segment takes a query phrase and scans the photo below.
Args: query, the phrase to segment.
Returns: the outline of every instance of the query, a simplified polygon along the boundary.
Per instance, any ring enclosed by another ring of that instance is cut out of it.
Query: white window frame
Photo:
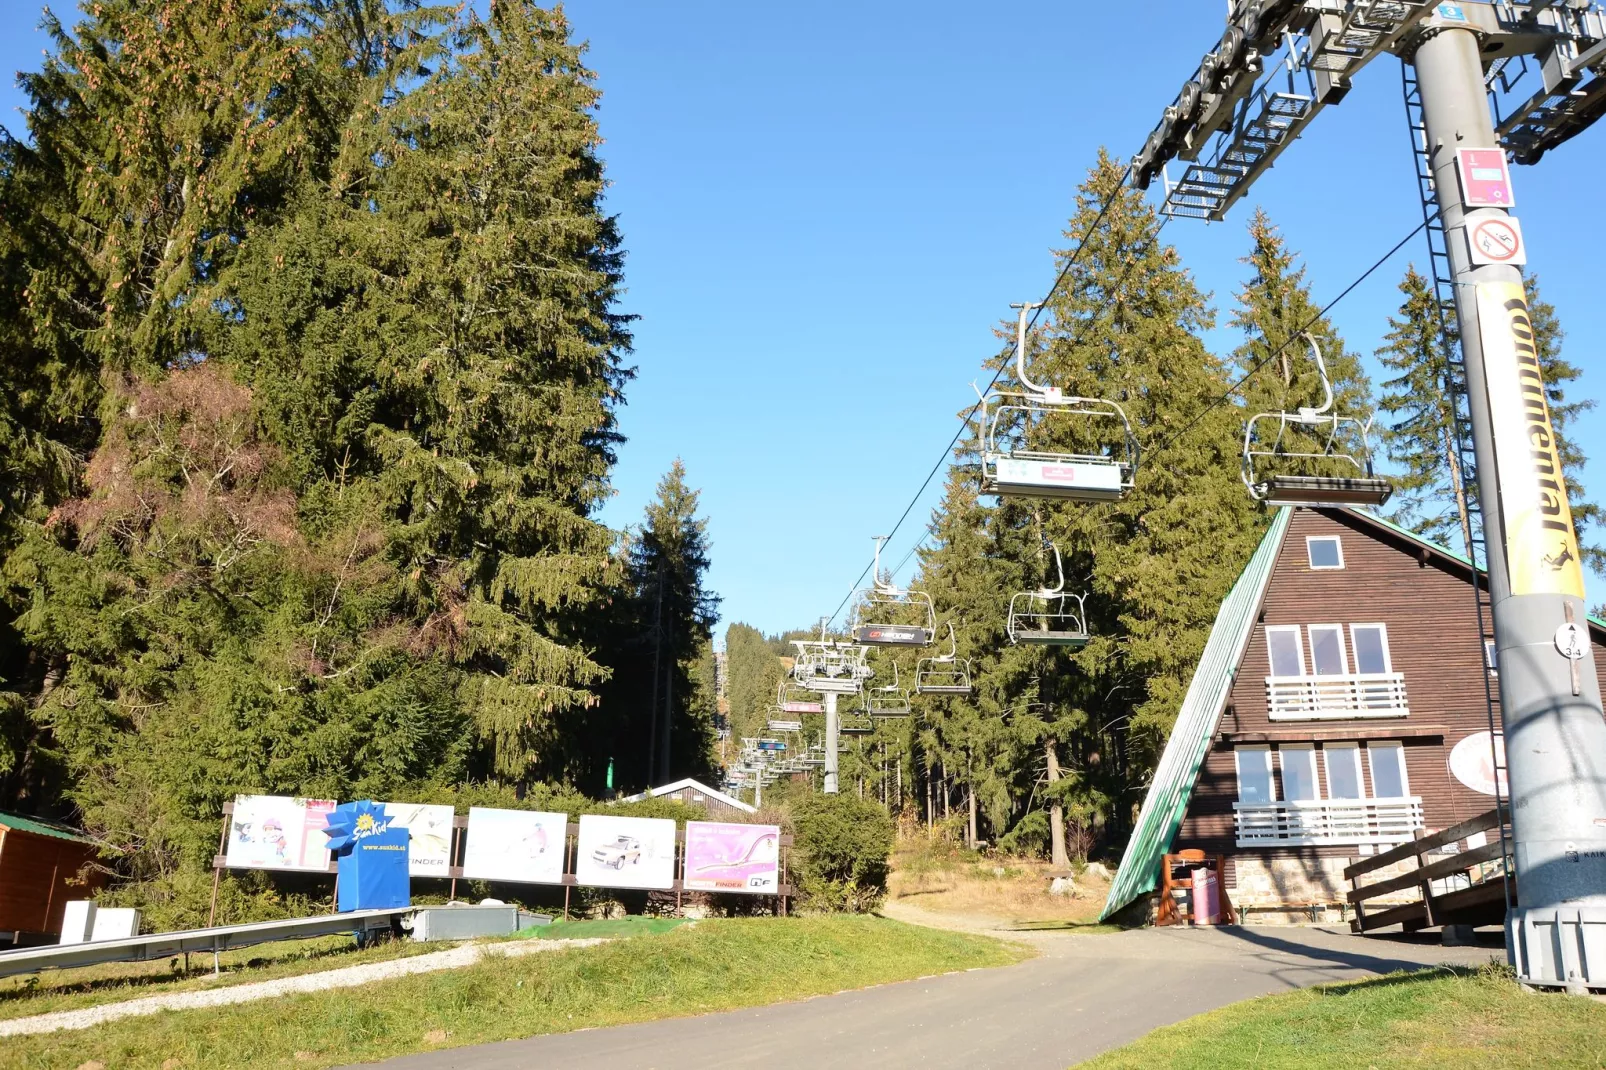
[[[1381,634],[1384,663],[1383,674],[1393,673],[1391,650],[1387,624],[1379,622],[1368,622],[1350,625],[1350,663],[1357,675],[1363,674],[1358,659],[1358,644],[1355,640],[1356,630],[1377,628]]]
[[[1327,777],[1327,799],[1351,798],[1363,800],[1368,798],[1367,785],[1364,765],[1360,756],[1360,747],[1359,743],[1341,742],[1325,742],[1322,748],[1323,757],[1322,764]],[[1355,781],[1359,795],[1352,797],[1341,797],[1334,794],[1332,780],[1332,755],[1336,752],[1346,753],[1352,756],[1349,760],[1353,763]]]
[[[1247,750],[1267,755],[1265,768],[1268,798],[1262,803],[1250,803],[1245,805],[1269,805],[1279,801],[1275,763],[1272,757],[1273,747],[1267,746],[1242,746],[1234,748],[1235,778],[1235,787],[1237,791],[1237,801],[1243,803],[1243,788],[1241,754]]]
[[[1484,666],[1490,675],[1498,676],[1498,658],[1496,641],[1492,639],[1484,639]]]
[[[1368,754],[1367,761],[1368,771],[1371,777],[1372,798],[1411,798],[1408,769],[1403,742],[1391,741],[1368,741],[1366,749]],[[1376,781],[1376,755],[1379,748],[1398,754],[1398,769],[1402,792],[1402,796],[1381,796],[1377,794]]]
[[[1336,535],[1314,535],[1306,537],[1307,555],[1307,564],[1312,571],[1329,571],[1345,569],[1346,565],[1341,536]],[[1336,545],[1338,553],[1338,565],[1315,565],[1311,551],[1312,543],[1330,541]]]
[[[1349,674],[1351,667],[1344,626],[1337,623],[1320,623],[1306,626],[1308,647],[1310,655],[1308,667],[1310,677],[1335,676],[1343,676]],[[1319,629],[1326,630],[1331,629],[1337,636],[1339,647],[1339,662],[1341,669],[1338,673],[1332,674],[1318,672],[1316,661],[1314,632]]]
[[[1309,755],[1307,770],[1314,793],[1313,798],[1296,800],[1288,797],[1288,802],[1319,802],[1324,800],[1321,764],[1316,757],[1316,749],[1314,744],[1290,744],[1280,744],[1277,750],[1279,768],[1284,772],[1284,785],[1286,790],[1286,757],[1290,752]]]
[[[1307,664],[1304,639],[1300,625],[1266,625],[1264,630],[1268,659],[1268,675],[1275,679],[1304,678],[1307,673]],[[1294,638],[1298,655],[1300,670],[1297,677],[1279,676],[1275,671],[1275,667],[1271,639],[1272,633],[1292,633]]]

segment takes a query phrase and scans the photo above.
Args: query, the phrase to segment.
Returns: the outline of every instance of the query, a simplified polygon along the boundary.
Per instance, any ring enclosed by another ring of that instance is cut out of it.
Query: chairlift
[[[861,691],[865,680],[874,675],[867,663],[868,646],[825,638],[823,632],[821,640],[793,640],[792,644],[799,652],[791,673],[796,686],[802,690],[820,693],[855,694]]]
[[[887,686],[867,688],[864,694],[865,711],[870,717],[887,718],[907,716],[913,711],[908,690],[900,685],[897,662],[893,662],[893,681]]]
[[[950,648],[948,653],[921,659],[917,664],[915,691],[920,694],[969,694],[972,689],[969,660],[958,658],[956,636],[953,624],[948,622],[948,631]]]
[[[1016,351],[1016,374],[1022,390],[993,390],[981,397],[981,489],[982,494],[1094,502],[1120,500],[1133,488],[1139,461],[1139,446],[1126,411],[1116,401],[1067,395],[1057,387],[1036,385],[1030,380],[1026,368],[1027,313],[1037,305],[1020,305]],[[1028,449],[1031,432],[1053,418],[1062,425],[1069,420],[1119,441],[1100,453],[1060,453]]]
[[[858,643],[874,646],[924,646],[931,642],[935,632],[935,611],[931,597],[924,592],[903,589],[893,584],[890,574],[883,574],[880,565],[880,553],[888,536],[876,536],[872,587],[859,592],[862,600],[856,612],[856,619],[851,631]]]
[[[873,733],[875,726],[874,722],[869,716],[848,714],[843,716],[839,719],[838,732],[843,735],[867,735]]]
[[[1390,498],[1393,488],[1389,481],[1375,475],[1369,439],[1371,420],[1330,412],[1334,402],[1333,387],[1317,340],[1307,332],[1300,335],[1309,346],[1321,380],[1324,400],[1318,408],[1302,407],[1293,412],[1258,413],[1246,423],[1241,476],[1253,499],[1273,506],[1381,506]],[[1284,470],[1288,463],[1306,472]],[[1267,428],[1275,422],[1276,434],[1269,434]]]
[[[818,714],[823,712],[823,705],[802,689],[788,686],[783,679],[778,686],[777,700],[773,709],[785,718],[808,714]]]
[[[1061,556],[1056,545],[1050,544],[1057,570],[1057,582],[1054,586],[1012,595],[1008,608],[1007,631],[1010,642],[1017,644],[1081,649],[1089,642],[1089,636],[1086,624],[1085,595],[1064,592],[1065,578]]]

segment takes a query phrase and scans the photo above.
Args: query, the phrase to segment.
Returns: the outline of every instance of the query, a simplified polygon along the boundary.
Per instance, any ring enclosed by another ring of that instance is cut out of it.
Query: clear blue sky
[[[682,456],[711,523],[713,588],[724,597],[724,617],[776,631],[833,610],[868,560],[872,535],[888,530],[953,433],[1009,302],[1040,298],[1052,279],[1051,257],[1081,181],[1100,144],[1129,156],[1221,32],[1223,3],[1183,0],[1134,5],[1009,0],[983,8],[949,2],[768,4],[577,0],[567,7],[605,94],[600,115],[612,192],[629,252],[625,309],[640,316],[616,497],[604,514],[615,526],[634,522],[673,458]],[[1244,278],[1245,221],[1259,202],[1306,259],[1316,299],[1325,302],[1420,222],[1397,61],[1386,57],[1364,72],[1342,106],[1328,111],[1220,226],[1178,220],[1165,234],[1223,311]],[[1606,123],[1516,175],[1520,214],[1535,268],[1568,333],[1567,356],[1585,369],[1578,396],[1606,394],[1606,305],[1600,295],[1598,194],[1606,164]],[[1352,349],[1369,355],[1386,329],[1407,259],[1425,260],[1420,240],[1339,306],[1333,317]],[[11,0],[0,14],[0,67],[34,67],[41,47],[30,0]],[[1574,430],[1596,461],[1582,482],[1606,496],[1606,414]],[[940,477],[888,550],[895,563],[921,535]],[[1223,353],[1238,343],[1236,333],[1220,328],[1208,341]],[[0,100],[8,126],[20,97],[8,83]]]

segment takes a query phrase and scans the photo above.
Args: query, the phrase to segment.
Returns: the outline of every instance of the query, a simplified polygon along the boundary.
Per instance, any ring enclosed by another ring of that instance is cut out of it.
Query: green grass
[[[200,990],[316,972],[437,951],[453,945],[387,941],[359,950],[352,936],[335,936],[273,943],[223,953],[220,957],[220,976],[214,977],[211,954],[194,953],[185,971],[183,955],[145,962],[113,963],[0,979],[0,1019],[11,1019],[52,1012],[78,1009],[171,992]]]
[[[1396,974],[1352,983],[1330,985],[1246,1001],[1155,1031],[1137,1042],[1079,1065],[1085,1070],[1134,1070],[1165,1066],[1169,1070],[1389,1070],[1419,1068],[1568,1070],[1606,1067],[1606,1005],[1584,998],[1526,992],[1501,970],[1438,970]]]
[[[244,1067],[320,1067],[453,1046],[759,1005],[957,970],[1003,965],[1018,961],[1029,952],[985,938],[908,926],[882,918],[862,917],[709,920],[626,941],[550,952],[331,992],[300,995],[232,1007],[167,1013],[115,1022],[86,1031],[6,1039],[0,1047],[0,1065],[10,1069],[74,1067],[95,1060],[109,1068]]]
[[[663,933],[688,923],[690,919],[633,915],[616,919],[556,921],[548,925],[524,930],[518,935],[529,938],[552,939],[623,938]]]

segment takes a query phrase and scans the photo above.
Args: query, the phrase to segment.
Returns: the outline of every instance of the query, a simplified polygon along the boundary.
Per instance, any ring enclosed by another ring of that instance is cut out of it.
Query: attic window
[[[1314,570],[1339,570],[1345,567],[1340,539],[1338,536],[1307,536],[1307,551],[1310,568]]]

